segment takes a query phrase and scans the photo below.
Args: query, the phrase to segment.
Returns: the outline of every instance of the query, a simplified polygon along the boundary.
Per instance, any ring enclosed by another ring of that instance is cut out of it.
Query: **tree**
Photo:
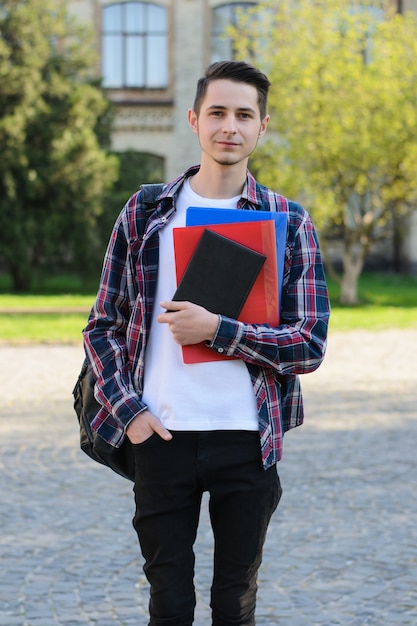
[[[95,61],[91,36],[69,16],[66,0],[4,0],[0,17],[0,262],[12,277],[14,291],[28,290],[36,272],[42,267],[50,272],[57,266],[85,267],[98,239],[93,227],[100,212],[103,198],[117,173],[117,160],[107,155],[99,144],[97,126],[108,111],[108,104],[101,90],[95,86],[91,74]]]
[[[119,175],[112,188],[111,192],[108,193],[103,204],[103,211],[98,220],[97,225],[102,245],[100,252],[100,259],[102,259],[110,234],[116,218],[122,208],[131,195],[144,183],[162,183],[164,180],[164,159],[156,155],[128,150],[124,152],[115,153],[119,162]]]
[[[417,201],[417,107],[417,20],[415,14],[394,15],[390,3],[325,0],[300,0],[296,2],[269,2],[257,13],[258,19],[250,23],[250,39],[240,33],[236,41],[242,58],[255,54],[257,63],[265,69],[272,82],[270,98],[271,128],[276,137],[259,149],[253,162],[263,182],[307,203],[321,232],[324,251],[327,239],[337,231],[343,238],[343,275],[341,279],[341,302],[351,304],[358,302],[357,283],[368,253],[377,240],[385,234],[394,217],[403,221]]]

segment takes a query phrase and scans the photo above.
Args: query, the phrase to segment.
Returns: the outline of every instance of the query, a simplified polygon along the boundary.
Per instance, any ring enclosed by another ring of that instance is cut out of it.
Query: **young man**
[[[275,465],[281,457],[283,433],[303,422],[302,401],[298,375],[314,371],[324,358],[329,312],[327,291],[316,235],[309,215],[298,205],[258,184],[247,170],[248,159],[269,124],[266,109],[269,80],[259,70],[243,62],[222,62],[211,65],[198,83],[194,105],[188,114],[189,125],[201,144],[201,164],[190,169],[165,187],[153,214],[146,220],[141,191],[131,197],[115,224],[104,263],[98,295],[84,334],[86,354],[97,375],[96,396],[102,406],[93,426],[101,436],[117,447],[126,435],[134,445],[136,514],[133,520],[145,561],[144,570],[150,583],[150,625],[185,626],[192,624],[195,604],[193,551],[203,491],[209,493],[209,508],[215,543],[213,584],[211,590],[212,623],[216,626],[255,625],[256,579],[268,524],[281,496],[281,488]],[[275,210],[288,212],[288,223],[280,325],[275,327],[242,323],[188,302],[170,301],[176,287],[172,229],[184,225],[187,206],[219,207],[234,210]],[[181,346],[205,341],[213,349],[236,359],[189,365],[183,364]]]

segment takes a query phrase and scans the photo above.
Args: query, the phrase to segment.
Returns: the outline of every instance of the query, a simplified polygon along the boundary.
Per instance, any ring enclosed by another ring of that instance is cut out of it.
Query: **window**
[[[235,57],[235,53],[231,39],[227,35],[227,29],[230,25],[236,27],[239,22],[239,17],[242,12],[247,10],[256,6],[255,2],[244,2],[240,3],[226,4],[213,9],[212,18],[212,62],[223,60],[230,60]]]
[[[167,87],[168,76],[167,65],[167,10],[154,4],[139,2],[122,2],[103,7],[102,22],[102,59],[103,85],[108,88],[147,88],[154,89]]]

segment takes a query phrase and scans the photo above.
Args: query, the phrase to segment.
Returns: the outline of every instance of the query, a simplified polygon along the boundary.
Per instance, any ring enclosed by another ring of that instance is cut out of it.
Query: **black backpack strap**
[[[162,193],[165,186],[163,183],[155,183],[151,184],[144,184],[139,187],[142,193],[142,201],[146,206],[146,212],[148,216],[151,212],[152,213],[157,203],[159,197]]]

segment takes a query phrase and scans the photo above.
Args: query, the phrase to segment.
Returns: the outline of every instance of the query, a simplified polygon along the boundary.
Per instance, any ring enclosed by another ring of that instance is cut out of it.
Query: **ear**
[[[193,109],[189,109],[188,112],[188,122],[191,128],[194,133],[198,134],[198,118],[197,114]]]
[[[261,122],[260,130],[259,133],[259,137],[262,137],[265,133],[267,129],[268,124],[270,119],[270,115],[266,115]]]

